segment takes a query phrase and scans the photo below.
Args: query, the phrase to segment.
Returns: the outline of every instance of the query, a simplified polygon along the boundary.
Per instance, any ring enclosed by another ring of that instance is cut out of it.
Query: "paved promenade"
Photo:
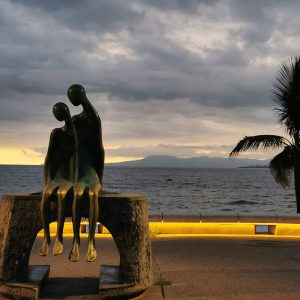
[[[152,238],[152,244],[154,271],[157,284],[145,295],[144,299],[253,299],[300,299],[300,239],[274,238],[263,239],[258,236],[251,237],[198,237]],[[86,240],[82,239],[81,250],[81,260],[77,263],[68,262],[67,255],[71,247],[71,238],[65,238],[65,253],[57,258],[52,255],[45,257],[39,257],[37,253],[41,240],[37,239],[32,252],[30,264],[51,264],[50,278],[45,290],[43,299],[77,299],[76,295],[86,295],[86,299],[96,299],[91,295],[97,293],[98,288],[99,268],[100,264],[118,264],[118,253],[112,238],[98,238],[96,242],[98,253],[98,259],[92,263],[86,263],[84,259],[86,247]]]

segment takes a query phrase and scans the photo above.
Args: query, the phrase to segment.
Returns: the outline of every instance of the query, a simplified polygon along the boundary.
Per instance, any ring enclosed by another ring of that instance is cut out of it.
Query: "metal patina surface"
[[[44,183],[41,208],[43,226],[44,228],[44,239],[39,253],[43,256],[48,254],[50,242],[50,234],[49,230],[51,201],[57,201],[57,234],[53,249],[53,254],[58,255],[62,253],[63,249],[63,226],[65,217],[68,213],[66,210],[66,202],[72,202],[71,212],[73,225],[74,238],[73,247],[69,255],[69,259],[74,262],[79,260],[80,229],[81,211],[82,202],[89,201],[89,239],[86,260],[90,262],[96,259],[95,239],[94,239],[96,224],[99,212],[98,201],[98,197],[103,188],[102,182],[104,165],[104,149],[102,141],[102,133],[100,117],[88,99],[85,90],[81,85],[76,84],[69,87],[67,94],[70,101],[74,106],[82,105],[83,111],[79,114],[72,117],[66,104],[60,102],[54,105],[53,109],[53,113],[57,120],[66,123],[63,127],[54,129],[51,134],[48,150],[45,160],[44,173]]]

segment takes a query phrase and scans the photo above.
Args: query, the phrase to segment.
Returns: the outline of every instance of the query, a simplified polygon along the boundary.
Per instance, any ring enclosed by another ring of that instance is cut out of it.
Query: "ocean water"
[[[197,214],[201,213],[214,214],[237,213],[296,214],[295,193],[293,187],[284,189],[274,181],[268,169],[178,169],[156,168],[128,168],[106,167],[104,173],[104,186],[107,191],[127,191],[147,195],[149,214]],[[43,166],[16,166],[0,165],[0,198],[4,193],[19,192],[40,192],[42,188]]]

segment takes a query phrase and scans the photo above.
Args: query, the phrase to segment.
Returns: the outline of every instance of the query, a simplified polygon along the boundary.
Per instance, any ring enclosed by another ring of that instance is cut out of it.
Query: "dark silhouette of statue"
[[[57,205],[58,209],[57,214],[57,235],[53,250],[55,256],[63,252],[63,232],[65,205],[66,195],[71,189],[78,176],[78,142],[74,124],[73,124],[69,110],[66,104],[61,102],[54,105],[53,110],[54,115],[58,121],[65,121],[65,125],[60,128],[56,128],[51,132],[48,150],[45,160],[44,169],[44,186],[41,207],[43,227],[44,227],[44,237],[42,245],[39,251],[40,255],[47,255],[49,251],[50,239],[49,222],[50,224],[50,198],[55,192],[57,196]]]
[[[69,256],[70,261],[77,261],[79,257],[80,231],[80,207],[84,194],[87,190],[89,201],[89,225],[88,248],[86,256],[86,261],[92,261],[96,258],[95,241],[94,236],[99,212],[98,203],[98,197],[103,187],[103,181],[102,183],[104,164],[104,149],[102,139],[102,130],[100,117],[88,99],[84,89],[81,85],[76,84],[69,87],[67,95],[70,101],[74,106],[82,105],[83,111],[79,114],[72,117],[72,121],[76,129],[78,140],[78,179],[74,186],[73,213],[72,213],[74,237],[72,250]]]
[[[95,260],[97,255],[95,247],[95,231],[99,214],[98,199],[100,193],[103,189],[102,183],[104,164],[104,150],[102,140],[101,120],[96,111],[87,98],[84,88],[80,85],[76,84],[69,87],[68,92],[68,98],[74,106],[82,105],[83,110],[80,114],[76,115],[71,118],[68,107],[63,103],[57,103],[53,109],[54,116],[60,121],[65,121],[65,126],[53,130],[50,137],[50,141],[47,155],[45,160],[44,185],[41,208],[44,231],[44,237],[42,245],[40,249],[40,255],[47,255],[49,251],[50,237],[49,227],[50,219],[50,200],[52,196],[56,194],[57,202],[57,235],[53,250],[54,255],[62,254],[63,249],[63,229],[65,214],[66,201],[72,201],[72,217],[74,237],[72,249],[69,255],[70,261],[79,261],[80,225],[83,207],[88,207],[89,226],[88,247],[86,258],[89,262]]]

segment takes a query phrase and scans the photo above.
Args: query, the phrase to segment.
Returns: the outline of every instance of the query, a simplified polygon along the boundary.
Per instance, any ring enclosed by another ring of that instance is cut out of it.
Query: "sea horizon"
[[[146,195],[148,202],[148,208],[149,214],[186,214],[193,215],[201,213],[208,214],[260,213],[271,214],[296,214],[295,192],[293,187],[283,188],[275,182],[269,169],[263,168],[237,168],[221,169],[207,168],[199,169],[177,168],[146,168],[124,167],[106,167],[104,173],[104,190],[116,192],[129,192]],[[24,165],[0,165],[0,196],[6,193],[19,192],[38,192],[42,191],[43,171],[43,165],[28,166]]]

